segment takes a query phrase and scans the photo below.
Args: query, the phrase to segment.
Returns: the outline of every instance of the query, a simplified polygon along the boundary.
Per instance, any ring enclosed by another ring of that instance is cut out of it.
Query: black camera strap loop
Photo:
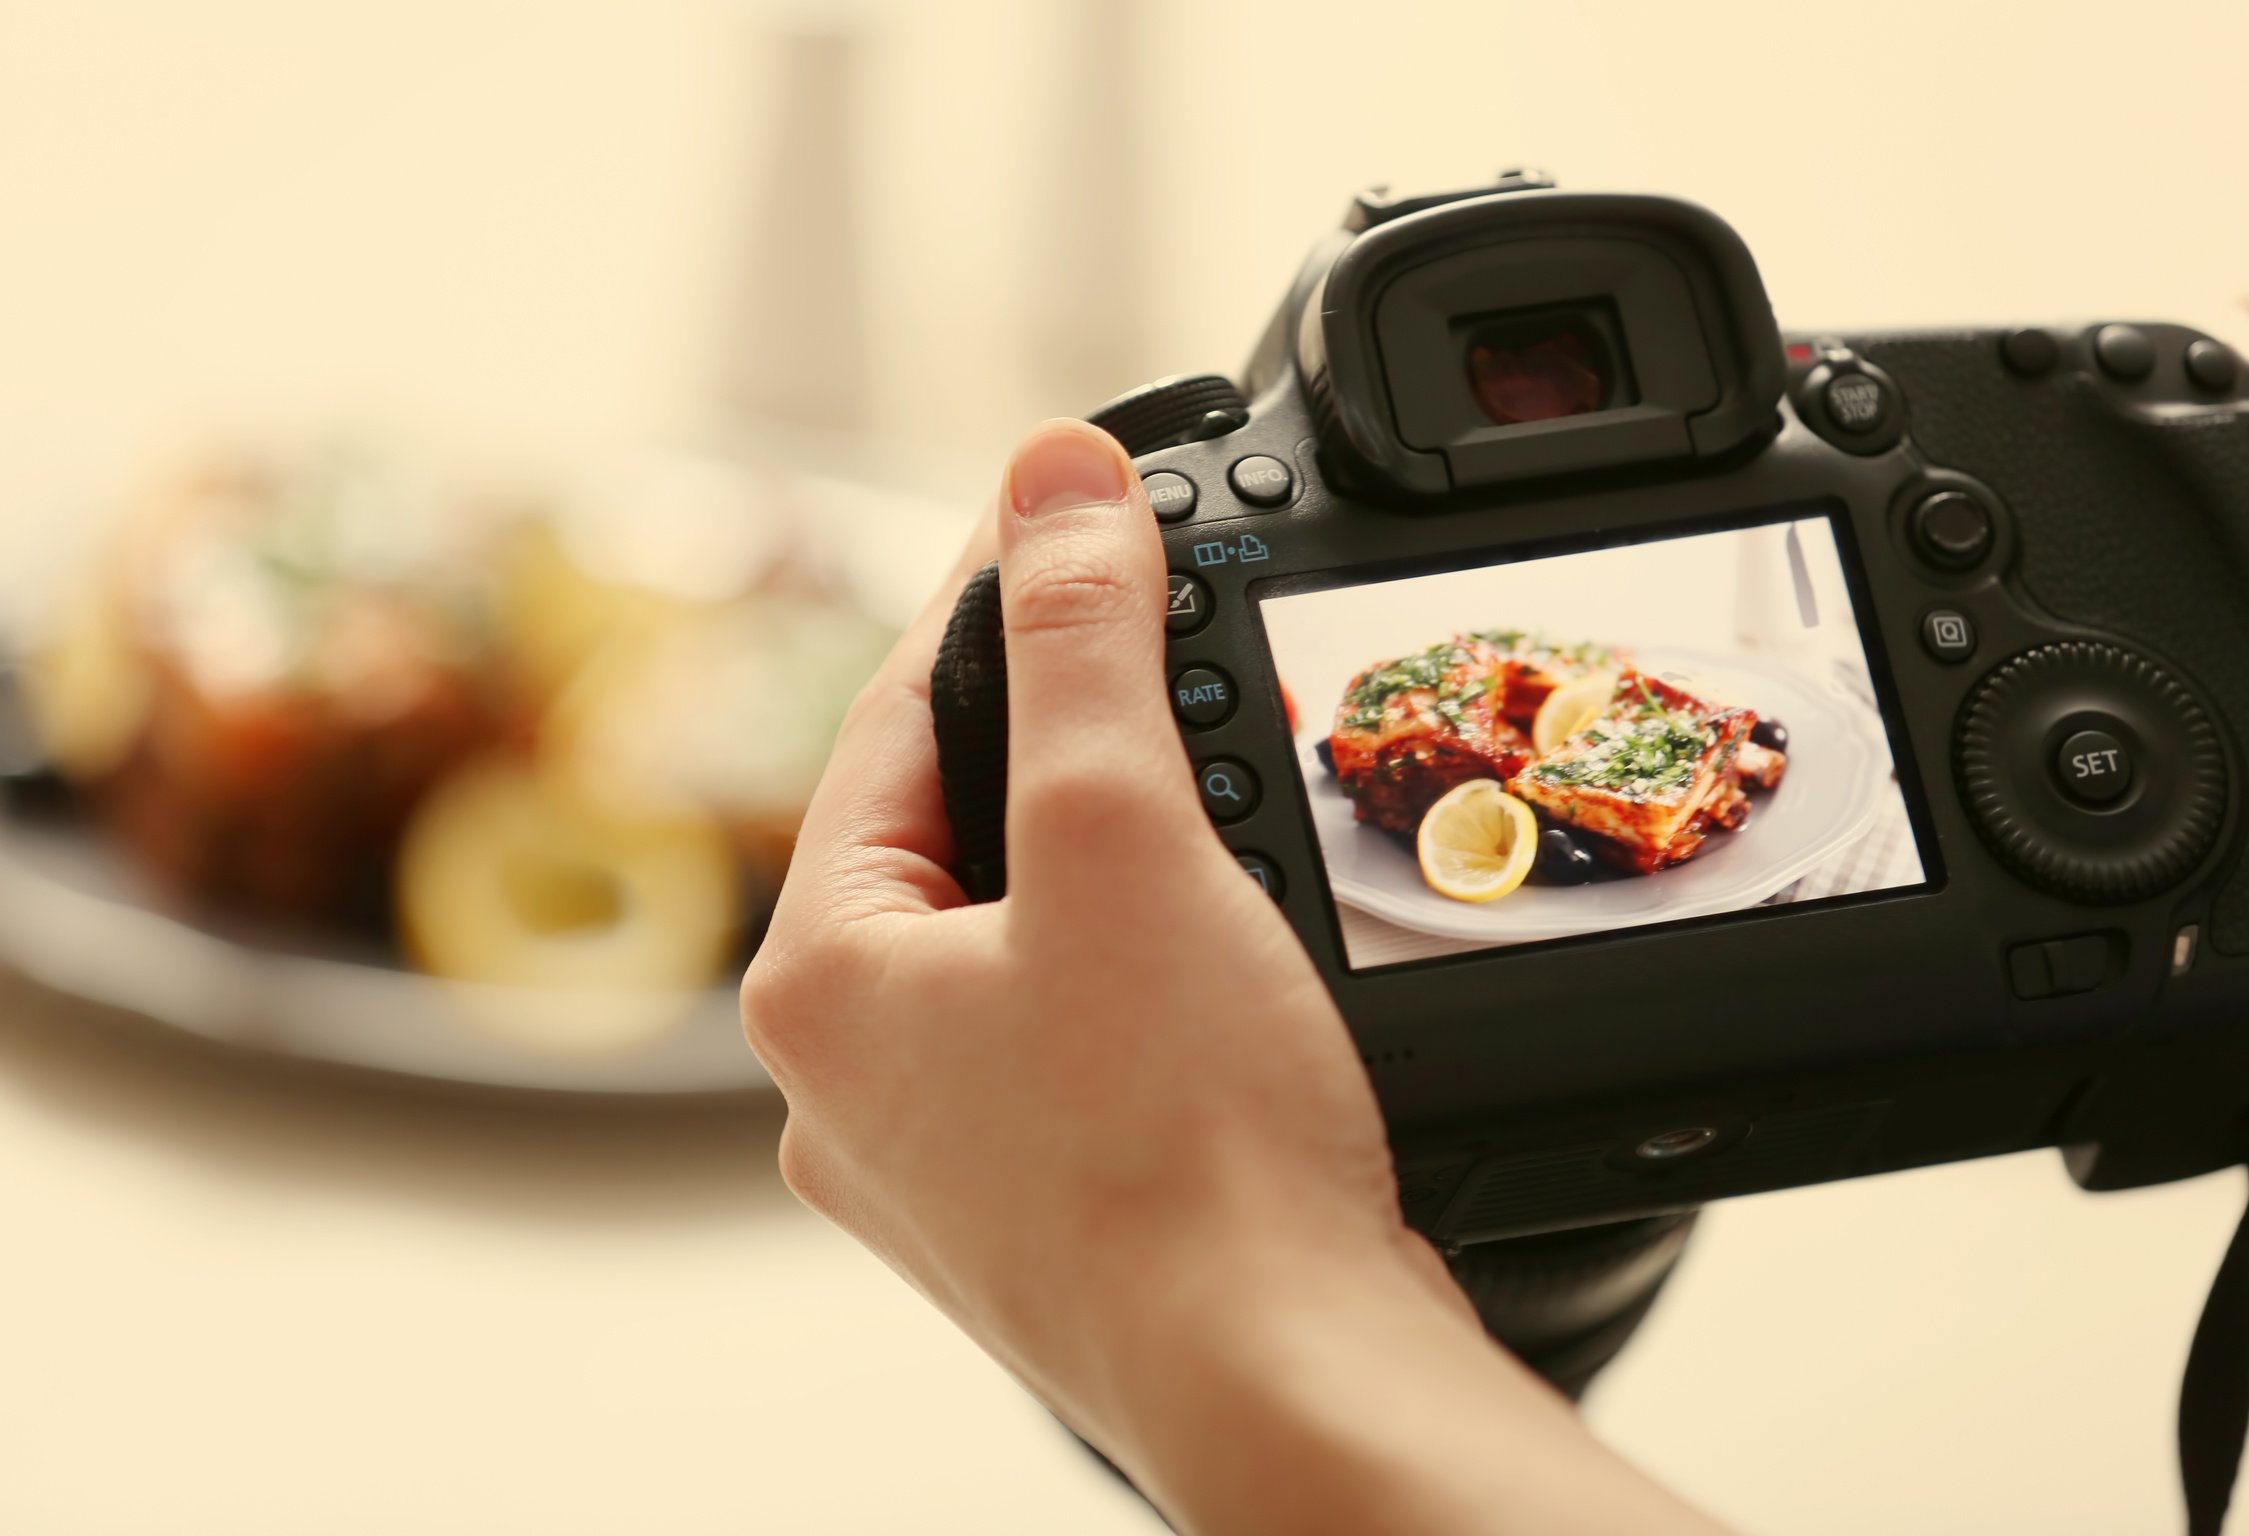
[[[2249,1211],[2245,1213],[2220,1266],[2192,1342],[2182,1384],[2178,1425],[2180,1468],[2188,1515],[2188,1536],[2220,1536],[2249,1431]]]

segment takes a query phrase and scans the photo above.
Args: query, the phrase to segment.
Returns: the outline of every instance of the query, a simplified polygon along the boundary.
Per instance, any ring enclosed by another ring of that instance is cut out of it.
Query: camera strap
[[[2189,1536],[2220,1536],[2249,1431],[2249,1211],[2245,1213],[2220,1266],[2195,1333],[2183,1377],[2178,1422],[2180,1468],[2187,1509]]]

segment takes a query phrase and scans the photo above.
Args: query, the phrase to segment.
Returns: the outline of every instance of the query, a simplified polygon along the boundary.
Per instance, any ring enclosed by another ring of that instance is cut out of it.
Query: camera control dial
[[[2182,881],[2210,852],[2226,810],[2226,759],[2213,721],[2181,681],[2146,658],[2101,641],[2063,641],[2021,653],[1996,668],[1978,687],[1959,716],[1955,742],[1956,768],[1964,800],[1991,851],[2027,882],[2080,902],[2120,905],[2152,896]]]
[[[1085,418],[1114,437],[1136,458],[1166,447],[1225,435],[1248,422],[1248,404],[1232,381],[1218,374],[1171,376],[1115,397]]]

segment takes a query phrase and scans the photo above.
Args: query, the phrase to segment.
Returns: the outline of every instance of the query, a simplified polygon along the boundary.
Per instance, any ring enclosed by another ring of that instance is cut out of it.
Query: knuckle
[[[837,734],[839,740],[855,739],[868,728],[868,721],[886,718],[900,702],[910,703],[926,713],[927,706],[926,694],[916,688],[913,681],[893,675],[891,668],[887,665],[853,695],[839,723]]]
[[[1015,572],[1007,593],[1006,627],[1013,633],[1099,628],[1148,617],[1153,609],[1110,541],[1083,534],[1064,533],[1043,541]]]
[[[752,1051],[763,1061],[771,1064],[770,1046],[774,1035],[773,1025],[776,1017],[776,983],[773,976],[773,967],[760,955],[745,971],[738,990],[739,1013],[745,1038]]]
[[[818,1152],[815,1140],[798,1116],[792,1114],[785,1122],[778,1142],[777,1167],[784,1184],[800,1202],[818,1214],[832,1217],[834,1213],[829,1195],[832,1184],[824,1175],[824,1162]]]
[[[801,1055],[806,1022],[818,1018],[818,1011],[807,994],[808,978],[818,967],[805,965],[803,956],[787,956],[778,944],[763,948],[745,971],[739,990],[740,1015],[746,1042],[764,1065],[778,1077],[790,1068]]]
[[[1176,820],[1164,803],[1160,776],[1132,772],[1112,761],[1073,763],[1037,777],[1021,794],[1019,830],[1023,838],[1040,847],[1115,854],[1162,849],[1176,832]]]

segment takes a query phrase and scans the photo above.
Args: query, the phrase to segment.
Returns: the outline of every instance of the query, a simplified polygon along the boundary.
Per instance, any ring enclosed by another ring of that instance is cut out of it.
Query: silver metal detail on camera
[[[1634,1156],[1647,1161],[1672,1161],[1706,1149],[1719,1139],[1718,1128],[1707,1126],[1692,1126],[1674,1129],[1649,1137],[1634,1148]]]

